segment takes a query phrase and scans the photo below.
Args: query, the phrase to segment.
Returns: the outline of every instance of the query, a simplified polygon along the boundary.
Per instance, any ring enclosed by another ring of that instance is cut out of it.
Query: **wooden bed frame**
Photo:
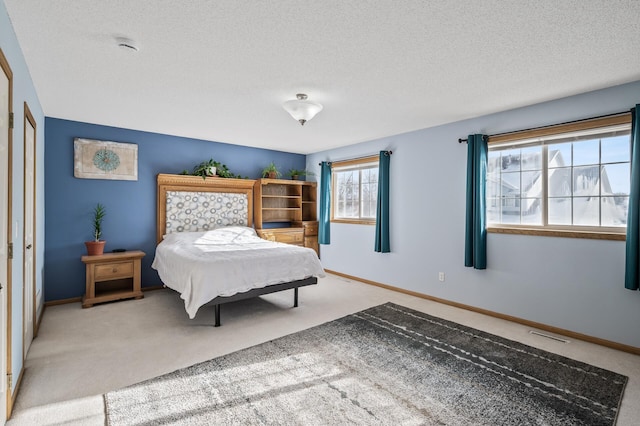
[[[245,194],[247,201],[247,221],[246,226],[253,227],[253,188],[256,180],[211,177],[203,178],[199,176],[160,174],[157,177],[157,245],[161,242],[166,232],[167,226],[167,193],[171,191],[182,192],[200,192],[233,193]],[[242,300],[285,290],[294,289],[294,307],[298,307],[298,287],[317,284],[317,277],[310,277],[302,280],[276,284],[254,289],[246,292],[224,297],[220,296],[215,298],[207,304],[214,304],[215,316],[215,327],[220,327],[220,305],[231,302]]]

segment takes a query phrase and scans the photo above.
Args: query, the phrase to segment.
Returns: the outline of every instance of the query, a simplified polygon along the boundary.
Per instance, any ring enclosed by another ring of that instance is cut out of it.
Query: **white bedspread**
[[[194,318],[199,308],[218,296],[229,296],[269,285],[298,280],[313,276],[324,277],[324,271],[314,250],[307,248],[269,241],[259,238],[251,227],[225,227],[205,232],[187,232],[167,234],[157,247],[152,267],[157,270],[162,281],[166,286],[179,292],[185,304],[185,308],[190,318]]]

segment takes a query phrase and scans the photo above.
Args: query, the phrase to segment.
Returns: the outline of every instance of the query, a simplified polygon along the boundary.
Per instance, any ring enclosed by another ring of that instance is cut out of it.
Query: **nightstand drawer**
[[[303,228],[275,228],[273,229],[267,229],[257,230],[259,236],[264,239],[278,242],[296,245],[304,245],[304,233]]]
[[[304,233],[299,231],[297,232],[291,232],[281,233],[276,236],[276,241],[284,243],[292,244],[297,245],[302,245],[304,242]]]
[[[294,221],[293,223],[292,221],[292,226],[299,227],[303,227],[305,236],[313,236],[318,235],[318,221]]]
[[[133,262],[123,262],[121,263],[114,263],[98,265],[95,266],[95,280],[98,281],[106,280],[110,280],[118,278],[124,278],[133,276],[134,268]]]
[[[304,231],[306,236],[314,236],[318,235],[318,222],[306,222],[304,226],[305,231]]]

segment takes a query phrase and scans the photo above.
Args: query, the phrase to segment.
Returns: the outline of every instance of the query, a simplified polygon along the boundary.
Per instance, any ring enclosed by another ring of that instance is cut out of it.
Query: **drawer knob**
[[[113,273],[115,273],[119,270],[118,269],[114,267],[112,270]]]

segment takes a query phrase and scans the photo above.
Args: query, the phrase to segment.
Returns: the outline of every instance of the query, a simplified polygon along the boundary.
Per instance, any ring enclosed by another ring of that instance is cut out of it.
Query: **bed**
[[[215,326],[220,326],[220,306],[225,303],[290,289],[294,290],[294,307],[298,307],[298,287],[317,284],[317,277],[324,277],[324,272],[316,254],[313,249],[264,240],[258,237],[252,226],[253,216],[253,180],[213,178],[159,174],[157,181],[157,247],[152,267],[157,270],[164,285],[178,292],[184,301],[186,312],[192,320],[196,316],[198,309],[206,304],[214,304]]]

